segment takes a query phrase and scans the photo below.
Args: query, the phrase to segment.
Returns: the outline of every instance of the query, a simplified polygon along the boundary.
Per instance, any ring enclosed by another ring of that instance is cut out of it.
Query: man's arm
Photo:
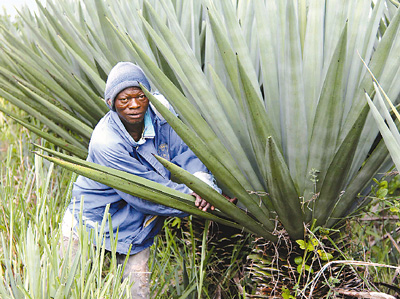
[[[127,172],[163,185],[176,190],[187,194],[191,194],[191,190],[183,184],[178,184],[164,177],[152,169],[148,169],[145,165],[141,164],[138,160],[133,157],[124,149],[122,145],[114,144],[110,146],[96,147],[92,147],[91,158],[95,163]],[[186,213],[160,204],[156,204],[151,202],[134,196],[115,189],[119,196],[135,209],[146,214],[168,216],[178,216],[183,217],[187,215]]]

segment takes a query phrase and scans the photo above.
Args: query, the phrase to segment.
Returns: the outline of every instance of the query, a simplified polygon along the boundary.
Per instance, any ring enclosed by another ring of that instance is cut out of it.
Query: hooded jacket
[[[157,112],[154,107],[150,104],[145,116],[145,128],[141,139],[136,143],[123,125],[116,112],[111,110],[102,118],[93,131],[89,146],[88,161],[131,173],[164,185],[187,194],[192,192],[188,187],[171,181],[171,174],[152,154],[156,154],[168,160],[200,178],[220,192],[219,188],[215,185],[213,177],[204,165],[194,154],[164,119]],[[109,213],[111,217],[114,239],[118,229],[117,252],[123,254],[127,254],[132,244],[130,254],[134,254],[152,245],[155,236],[162,227],[165,217],[170,216],[185,217],[187,213],[162,205],[153,203],[125,193],[85,177],[79,176],[73,187],[72,195],[73,199],[68,207],[66,215],[70,215],[69,219],[65,216],[63,226],[66,224],[74,228],[79,220],[80,205],[83,200],[82,217],[88,231],[100,226],[103,219],[106,206],[110,204]],[[107,222],[105,226],[105,246],[107,250],[111,250],[109,226]],[[161,101],[166,102],[165,98],[161,95],[156,95]],[[64,235],[67,230],[63,227]]]

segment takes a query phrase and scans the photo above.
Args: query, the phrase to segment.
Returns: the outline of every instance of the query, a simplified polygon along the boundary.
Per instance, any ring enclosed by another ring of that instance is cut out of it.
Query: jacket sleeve
[[[136,159],[130,155],[123,145],[119,144],[113,144],[111,147],[109,142],[108,144],[98,144],[91,146],[90,156],[93,162],[109,167],[127,172],[158,183],[184,193],[188,194],[192,191],[183,184],[178,184],[162,176],[155,171],[144,166]],[[165,216],[174,216],[183,217],[188,215],[185,212],[159,204],[154,203],[123,192],[119,190],[115,189],[119,196],[135,209],[145,214]]]

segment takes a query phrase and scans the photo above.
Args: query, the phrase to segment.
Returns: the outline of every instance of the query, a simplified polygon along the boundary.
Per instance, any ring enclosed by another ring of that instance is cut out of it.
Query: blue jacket
[[[207,169],[175,132],[171,127],[157,112],[150,104],[145,117],[145,129],[141,140],[135,142],[123,125],[116,112],[110,111],[103,117],[94,129],[90,142],[87,160],[99,164],[131,173],[164,185],[187,194],[193,192],[183,184],[178,184],[170,180],[171,176],[170,172],[159,163],[152,154],[156,154],[170,161],[202,179],[215,188],[214,179]],[[82,176],[79,176],[73,187],[73,199],[67,209],[74,215],[77,222],[79,218],[80,201],[83,197],[84,205],[82,213],[86,226],[90,230],[96,226],[100,227],[103,218],[106,205],[110,204],[109,212],[111,216],[114,238],[118,228],[117,252],[125,255],[132,244],[131,254],[134,254],[152,245],[154,237],[161,230],[165,216],[174,216],[183,217],[187,215],[183,212],[163,205],[153,203],[120,191]],[[105,225],[106,249],[110,250],[109,225]]]

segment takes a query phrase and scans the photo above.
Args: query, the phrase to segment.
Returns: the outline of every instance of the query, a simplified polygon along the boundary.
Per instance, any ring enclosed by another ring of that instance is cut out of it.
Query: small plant
[[[319,270],[327,263],[335,259],[333,253],[338,254],[337,250],[327,245],[335,245],[333,241],[328,235],[337,231],[323,229],[320,227],[313,229],[307,229],[307,234],[303,240],[295,240],[303,254],[294,258],[294,263],[297,265],[296,270],[298,274],[298,279],[294,289],[296,289],[296,295],[307,293],[310,282],[313,278],[314,272]],[[324,281],[323,284],[325,284],[329,287],[331,286],[330,281]],[[329,241],[327,242],[322,242],[321,240]]]
[[[312,238],[306,241],[302,240],[298,240],[296,241],[299,245],[302,250],[304,250],[304,256],[299,256],[295,258],[295,262],[298,266],[297,268],[297,272],[301,275],[307,271],[308,272],[312,273],[314,272],[310,265],[306,264],[312,253],[314,253],[315,248],[318,244],[318,240],[316,238]]]
[[[282,289],[282,295],[283,299],[294,299],[297,298],[293,296],[288,288],[284,287]]]

